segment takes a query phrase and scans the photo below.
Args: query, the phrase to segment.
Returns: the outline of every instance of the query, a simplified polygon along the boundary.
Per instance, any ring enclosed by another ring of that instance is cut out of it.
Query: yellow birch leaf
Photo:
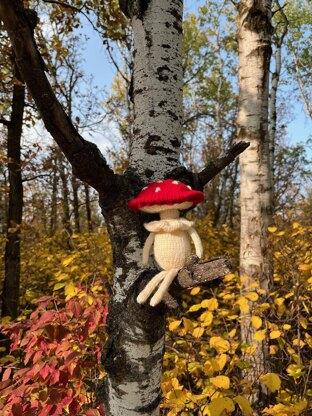
[[[214,377],[210,378],[210,382],[215,386],[218,388],[225,389],[229,389],[230,385],[230,379],[226,376],[221,375]]]
[[[261,342],[261,341],[265,339],[266,329],[264,329],[262,330],[256,331],[255,335],[254,336],[254,340]]]
[[[270,355],[274,355],[277,354],[277,353],[279,350],[278,346],[276,345],[270,345],[269,350]]]
[[[200,327],[198,327],[194,329],[192,334],[195,338],[199,338],[203,335],[204,331],[204,328]]]
[[[240,310],[242,313],[247,312],[249,311],[249,307],[248,300],[244,297],[240,297],[237,302],[240,308]]]
[[[77,287],[75,287],[74,283],[71,281],[70,281],[66,283],[65,288],[65,296],[66,296],[65,300],[67,301],[73,297],[76,296],[79,291]]]
[[[265,415],[280,416],[286,416],[293,415],[293,412],[290,413],[290,407],[280,403],[279,404],[269,407],[265,408],[263,411]]]
[[[298,266],[299,270],[303,271],[307,271],[311,269],[312,268],[312,264],[302,264]]]
[[[206,376],[210,376],[213,375],[214,371],[214,369],[212,365],[212,362],[209,360],[207,360],[204,364],[203,369],[204,373]]]
[[[284,324],[283,327],[284,330],[288,330],[291,329],[291,325],[287,324]]]
[[[252,316],[251,319],[252,326],[256,329],[259,329],[262,325],[262,319],[258,316]]]
[[[202,307],[206,308],[210,311],[213,311],[217,309],[218,307],[218,301],[216,299],[212,298],[211,299],[207,299],[202,301],[201,303]]]
[[[271,233],[275,233],[277,231],[277,227],[273,226],[272,227],[268,227],[268,231]]]
[[[193,295],[197,295],[200,291],[200,287],[195,287],[191,290],[190,294]]]
[[[60,283],[56,283],[53,288],[54,291],[58,290],[62,288],[66,285],[66,282],[58,282]]]
[[[74,260],[76,256],[75,255],[71,255],[73,256],[67,257],[67,258],[63,260],[62,264],[63,266],[67,266]]]
[[[170,391],[167,397],[167,404],[171,405],[169,406],[172,407],[178,407],[182,409],[184,406],[187,400],[187,396],[185,392],[181,390],[174,390]]]
[[[208,413],[205,413],[209,416],[221,416],[231,414],[235,409],[235,405],[232,399],[226,397],[224,398],[220,398],[212,399],[211,403],[208,406]]]
[[[94,298],[92,296],[88,295],[87,298],[87,302],[90,306],[91,305],[94,303]]]
[[[169,325],[169,329],[170,331],[174,331],[177,327],[178,328],[182,321],[183,320],[178,320],[171,322]]]
[[[237,331],[235,327],[234,329],[231,330],[228,334],[229,337],[232,338],[235,336]]]
[[[230,343],[226,340],[220,337],[211,337],[209,343],[211,348],[215,348],[218,353],[222,353],[227,352],[230,348]]]
[[[281,380],[278,374],[274,373],[268,373],[260,377],[260,381],[272,392],[274,392],[280,389],[281,385]]]
[[[206,327],[207,326],[211,325],[211,324],[213,320],[213,315],[210,311],[206,311],[200,316],[199,320],[203,322],[202,326]]]
[[[192,321],[187,318],[183,317],[183,324],[185,329],[190,332],[193,331],[194,327],[193,323],[192,322]]]
[[[245,297],[251,301],[254,302],[258,300],[259,299],[259,295],[255,292],[250,292],[246,294],[245,293]]]
[[[239,406],[244,416],[252,416],[253,412],[253,410],[249,402],[244,396],[239,395],[235,397],[234,400]]]
[[[276,331],[272,331],[270,334],[270,339],[275,339],[280,337],[281,336],[281,332],[278,330],[274,330]]]
[[[289,375],[295,379],[296,379],[302,376],[303,375],[305,370],[303,366],[296,364],[292,364],[288,366],[286,370]]]
[[[211,359],[213,367],[215,371],[222,371],[222,370],[226,364],[228,356],[226,354],[222,354],[220,355],[215,357]]]
[[[197,305],[193,305],[189,308],[189,312],[195,312],[202,308],[201,304],[195,304]]]

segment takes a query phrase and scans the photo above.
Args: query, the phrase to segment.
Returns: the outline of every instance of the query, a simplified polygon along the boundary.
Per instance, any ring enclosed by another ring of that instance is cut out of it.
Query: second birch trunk
[[[240,157],[241,186],[240,191],[241,217],[240,271],[243,281],[242,294],[248,292],[252,283],[257,283],[268,294],[271,271],[271,259],[267,241],[267,229],[271,222],[272,198],[272,191],[271,164],[269,150],[268,117],[269,85],[272,28],[271,21],[271,0],[254,1],[250,0],[244,0],[239,2],[239,32],[238,36],[240,69],[239,70],[239,110],[237,119],[239,140],[250,141],[250,146]],[[254,339],[255,330],[251,323],[251,311],[242,313],[241,322],[242,340],[253,348],[255,352],[246,354],[245,359],[250,362],[250,367],[246,372],[246,376],[255,388],[252,400],[254,404],[261,402],[261,390],[258,384],[260,375],[266,372],[267,368],[266,351],[265,343]]]

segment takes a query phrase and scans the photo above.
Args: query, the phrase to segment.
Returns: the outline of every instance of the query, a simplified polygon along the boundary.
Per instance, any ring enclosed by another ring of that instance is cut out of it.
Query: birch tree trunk
[[[115,271],[113,293],[110,299],[110,318],[108,322],[109,339],[113,341],[113,345],[107,347],[103,362],[108,374],[105,381],[106,392],[104,399],[107,415],[119,416],[159,416],[159,404],[161,396],[160,384],[164,346],[165,316],[165,307],[156,308],[141,306],[135,300],[139,281],[142,288],[147,278],[151,278],[155,271],[145,271],[142,266],[142,245],[147,234],[143,231],[143,215],[132,214],[125,203],[112,209],[106,209],[106,201],[100,200],[112,242]],[[124,192],[127,201],[137,193],[143,184],[157,180],[162,180],[178,167],[182,120],[182,59],[181,55],[182,35],[182,0],[149,0],[141,7],[142,2],[133,2],[126,12],[131,17],[134,36],[134,72],[133,76],[134,120],[134,136],[130,148],[129,168],[126,173],[129,182],[133,182],[133,189]]]
[[[272,186],[268,128],[269,72],[271,52],[271,37],[272,33],[271,16],[271,0],[242,0],[239,4],[239,32],[238,36],[240,69],[239,70],[239,109],[237,121],[238,127],[238,138],[250,141],[250,147],[240,157],[240,170],[241,180],[240,193],[241,215],[240,272],[242,277],[249,276],[243,284],[243,293],[249,290],[250,285],[255,282],[268,294],[271,271],[271,257],[268,250],[267,235],[267,228],[271,222],[272,198]],[[258,383],[259,375],[266,371],[268,363],[265,344],[254,340],[255,329],[251,326],[250,312],[242,313],[241,320],[242,341],[256,348],[254,354],[246,354],[246,358],[250,363],[250,367],[246,372],[247,377],[254,385],[256,393],[253,397],[253,403],[261,401],[261,395]]]
[[[275,183],[274,180],[274,159],[276,144],[276,137],[277,115],[277,95],[282,67],[282,48],[284,40],[288,30],[288,21],[286,16],[278,1],[279,0],[275,0],[276,6],[280,9],[279,11],[282,17],[283,21],[282,31],[281,34],[275,33],[274,38],[275,49],[274,53],[275,65],[274,71],[272,72],[271,83],[270,95],[269,108],[269,132],[270,152],[271,166],[272,172],[271,172],[273,188]],[[276,31],[278,29],[276,26]]]

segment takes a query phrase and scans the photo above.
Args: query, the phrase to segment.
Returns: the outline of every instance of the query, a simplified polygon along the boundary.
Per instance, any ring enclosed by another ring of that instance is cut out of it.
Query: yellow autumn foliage
[[[238,232],[227,227],[213,228],[211,220],[207,218],[196,222],[203,241],[206,259],[228,254],[233,259],[234,272],[226,276],[219,287],[212,289],[192,288],[183,298],[181,311],[168,315],[168,326],[162,383],[163,399],[161,406],[161,415],[178,416],[224,416],[238,414],[249,416],[253,413],[249,398],[253,388],[245,375],[250,365],[243,354],[254,351],[254,345],[247,345],[240,340],[240,313],[247,314],[250,318],[255,342],[267,341],[269,349],[271,369],[265,374],[259,374],[259,382],[273,393],[271,401],[263,411],[263,416],[309,416],[312,408],[311,363],[312,349],[311,318],[312,302],[312,245],[311,228],[302,226],[298,221],[281,226],[277,220],[275,231],[270,230],[271,247],[274,257],[274,273],[270,295],[266,298],[259,287],[255,285],[242,293],[240,277],[238,273]],[[99,232],[72,236],[72,248],[67,247],[62,234],[38,239],[22,238],[22,265],[21,302],[26,311],[35,308],[35,299],[49,292],[63,293],[67,300],[74,296],[84,298],[89,305],[93,304],[95,298],[104,291],[103,285],[91,285],[94,280],[110,279],[112,275],[111,250],[106,229]],[[93,286],[87,297],[84,290],[88,285]]]

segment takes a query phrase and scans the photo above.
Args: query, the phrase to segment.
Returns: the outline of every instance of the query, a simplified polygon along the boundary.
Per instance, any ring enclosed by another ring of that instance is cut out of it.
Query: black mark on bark
[[[169,110],[167,111],[170,116],[175,120],[178,120],[179,118],[173,111]]]
[[[172,139],[171,138],[170,143],[171,143],[173,147],[178,148],[180,147],[180,141],[176,138]]]

